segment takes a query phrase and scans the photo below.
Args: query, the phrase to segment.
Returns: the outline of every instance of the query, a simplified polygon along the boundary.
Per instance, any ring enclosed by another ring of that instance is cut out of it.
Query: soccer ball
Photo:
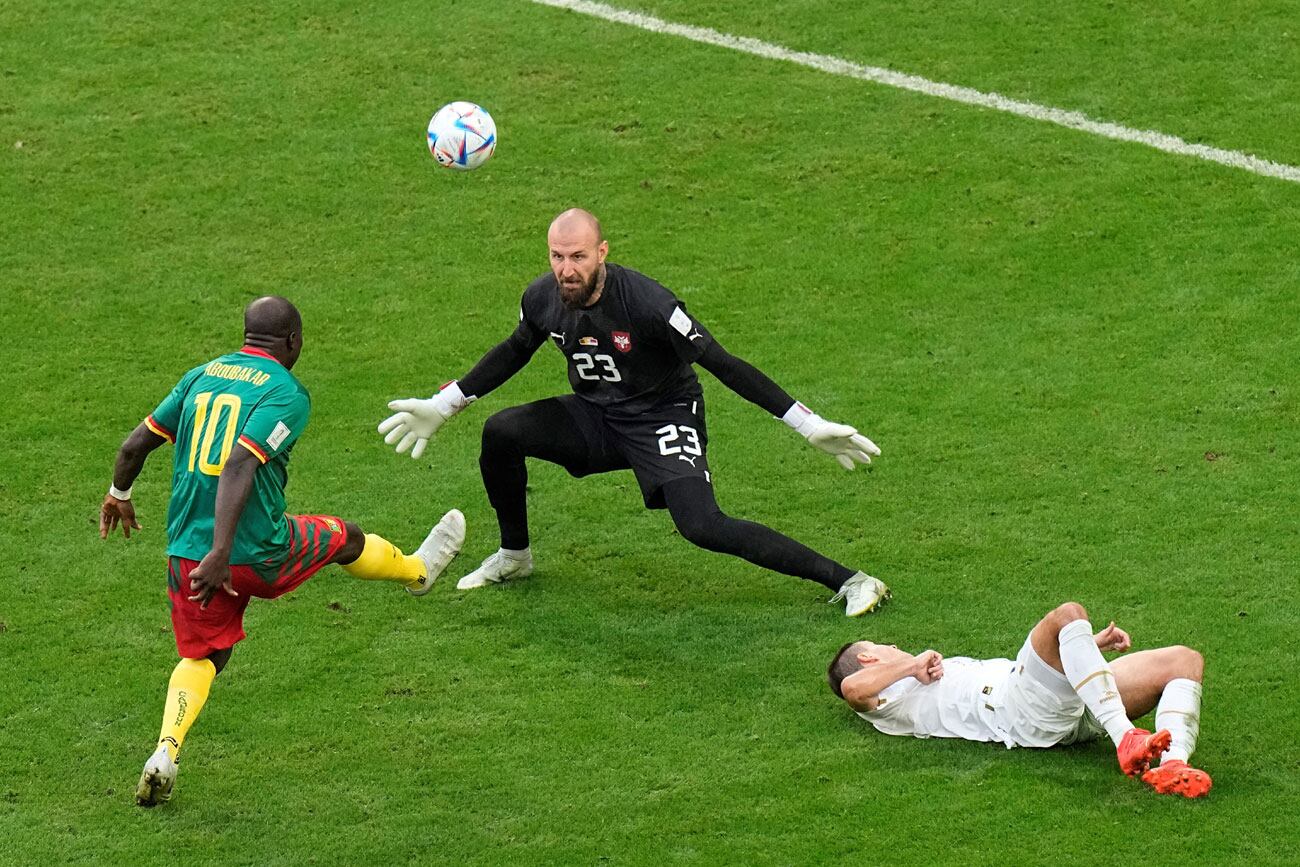
[[[456,101],[443,106],[433,116],[428,125],[428,146],[431,153],[441,166],[455,170],[466,171],[480,167],[493,155],[497,141],[495,124],[489,113],[478,105],[463,101]]]

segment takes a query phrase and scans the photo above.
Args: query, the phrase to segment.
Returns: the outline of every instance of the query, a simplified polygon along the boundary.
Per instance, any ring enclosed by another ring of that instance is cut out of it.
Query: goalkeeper
[[[483,430],[480,467],[487,494],[500,524],[501,548],[457,584],[467,589],[527,576],[533,571],[526,507],[527,457],[559,464],[575,477],[626,469],[633,470],[647,509],[667,508],[681,536],[700,547],[740,557],[759,566],[820,583],[836,593],[831,601],[845,600],[849,617],[872,611],[890,595],[885,583],[830,559],[765,526],[725,515],[716,503],[708,461],[704,400],[692,364],[699,364],[736,393],[778,417],[849,470],[881,451],[851,426],[828,422],[796,401],[762,372],[726,351],[671,292],[647,276],[606,261],[609,246],[594,215],[575,208],[558,215],[548,230],[550,272],[534,280],[523,294],[519,323],[513,334],[492,349],[460,380],[451,382],[430,399],[393,400],[388,407],[396,412],[378,427],[386,442],[418,459],[436,430],[448,419],[519,372],[544,343],[551,342],[566,359],[572,393],[506,409],[488,418]]]

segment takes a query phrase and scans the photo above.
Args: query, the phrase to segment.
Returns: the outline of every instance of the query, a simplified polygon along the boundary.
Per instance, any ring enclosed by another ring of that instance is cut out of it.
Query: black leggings
[[[625,457],[609,446],[594,446],[561,402],[553,398],[507,409],[490,416],[483,429],[480,468],[489,500],[498,515],[502,548],[520,550],[529,545],[526,495],[527,479],[526,458],[537,458],[562,466],[576,476],[631,468]],[[696,478],[682,478],[665,483],[662,490],[667,508],[681,536],[704,549],[735,555],[763,568],[815,581],[836,591],[854,571],[761,524],[733,518],[720,511],[709,482]]]
[[[835,591],[855,572],[798,542],[761,524],[728,516],[718,506],[710,484],[699,478],[684,478],[665,483],[663,493],[672,519],[682,537],[702,548],[739,557],[761,567],[789,575],[816,581]]]
[[[518,551],[529,545],[526,496],[527,478],[525,458],[538,458],[564,467],[577,476],[631,467],[624,458],[610,450],[606,455],[593,449],[577,422],[559,400],[549,399],[506,409],[489,417],[483,429],[480,468],[489,501],[496,511],[501,532],[501,547]]]

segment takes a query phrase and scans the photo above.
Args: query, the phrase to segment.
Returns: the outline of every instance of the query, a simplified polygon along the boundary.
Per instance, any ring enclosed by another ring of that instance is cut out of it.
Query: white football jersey
[[[1004,743],[1010,748],[1016,742],[999,722],[993,695],[1000,692],[1015,666],[1012,660],[1002,658],[981,660],[964,657],[944,658],[944,676],[938,681],[925,686],[911,676],[899,681],[881,691],[877,710],[858,713],[882,733],[893,735],[911,735],[919,738],[940,737]]]

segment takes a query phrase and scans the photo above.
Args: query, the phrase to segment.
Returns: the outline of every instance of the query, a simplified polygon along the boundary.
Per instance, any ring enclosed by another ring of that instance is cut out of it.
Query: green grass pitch
[[[1297,437],[1300,185],[511,0],[485,2],[0,4],[0,299],[9,358],[0,377],[0,863],[897,863],[1295,863],[1300,860],[1296,573],[1300,555]],[[524,283],[545,268],[544,230],[552,215],[573,204],[596,211],[611,238],[612,257],[673,287],[723,342],[826,416],[859,425],[885,452],[871,471],[848,474],[704,374],[719,502],[888,581],[897,600],[879,616],[847,621],[818,588],[690,547],[662,513],[644,512],[629,473],[575,481],[549,465],[531,474],[536,576],[518,585],[459,595],[451,585],[498,541],[477,472],[478,431],[491,411],[566,388],[553,350],[448,426],[420,462],[394,456],[373,431],[389,398],[430,392],[510,331]],[[144,533],[103,544],[94,525],[116,446],[188,367],[237,346],[241,305],[263,292],[285,293],[303,308],[308,343],[297,372],[314,395],[313,421],[291,465],[290,508],[343,515],[410,547],[447,507],[465,511],[471,535],[451,580],[420,601],[329,569],[284,600],[250,607],[248,631],[186,743],[175,800],[152,812],[133,807],[130,791],[155,738],[173,652],[164,593],[163,536],[170,452],[158,452],[136,486]],[[1300,164],[1295,5],[1283,2],[1150,4],[729,2],[629,1],[639,11],[1052,105]],[[1205,802],[1160,798],[1120,775],[1103,744],[1042,752],[881,737],[834,700],[821,680],[829,653],[855,636],[978,656],[1013,654],[1032,622],[1065,598],[1129,629],[1139,647],[1187,642],[1208,657],[1200,763],[1216,780]],[[502,141],[491,164],[468,176],[441,171],[424,150],[423,125],[449,99],[479,100],[496,116]]]

